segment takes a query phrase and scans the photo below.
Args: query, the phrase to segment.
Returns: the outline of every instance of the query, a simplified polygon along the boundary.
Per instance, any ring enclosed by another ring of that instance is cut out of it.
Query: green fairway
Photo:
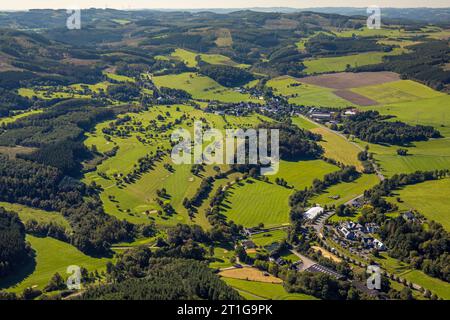
[[[318,299],[309,295],[296,293],[290,294],[286,292],[282,284],[276,284],[243,280],[238,279],[226,278],[222,278],[226,283],[237,290],[243,296],[247,299],[252,300],[268,299],[271,300],[318,300]]]
[[[425,99],[440,98],[446,96],[448,96],[419,83],[409,80],[402,80],[398,81],[392,82],[371,86],[350,89],[354,92],[367,97],[381,104],[389,104],[420,100]],[[423,101],[421,105],[424,105]]]
[[[105,152],[110,150],[115,146],[119,148],[115,155],[106,159],[98,166],[96,171],[90,172],[85,175],[84,181],[89,184],[93,181],[104,188],[100,195],[107,213],[134,223],[151,223],[155,221],[158,225],[169,226],[179,223],[196,223],[205,228],[210,227],[204,213],[209,202],[205,200],[194,219],[191,221],[182,203],[185,197],[192,198],[201,183],[201,177],[192,175],[190,165],[175,165],[173,172],[169,172],[164,166],[172,163],[170,157],[166,156],[163,161],[157,163],[152,170],[140,175],[134,183],[118,186],[113,175],[125,175],[133,171],[138,160],[157,149],[170,149],[170,132],[156,132],[150,129],[142,131],[138,130],[131,131],[127,137],[110,136],[107,140],[101,130],[109,126],[110,120],[97,125],[95,130],[87,136],[85,144],[91,148],[94,144],[100,152]],[[145,112],[128,114],[132,119],[131,123],[140,123],[145,128],[155,121],[160,125],[169,123],[184,116],[188,119],[180,126],[192,130],[193,121],[201,118],[211,126],[220,129],[237,126],[244,128],[252,127],[263,120],[269,120],[265,117],[257,115],[245,117],[223,116],[212,114],[207,114],[201,110],[188,106],[179,105],[175,106],[156,106]],[[165,188],[171,198],[167,199],[177,213],[170,216],[161,216],[156,213],[160,208],[156,201],[156,191]],[[231,175],[230,179],[217,180],[214,184],[214,192],[219,186],[231,181],[237,176]],[[203,177],[215,175],[213,166],[205,166],[206,172],[202,173]],[[223,165],[223,172],[228,171],[227,167]],[[146,139],[145,144],[141,139]]]
[[[368,175],[364,174],[358,179],[353,182],[349,183],[341,183],[333,186],[329,188],[323,193],[317,196],[312,198],[310,202],[313,204],[318,204],[322,206],[327,205],[327,206],[334,205],[339,206],[337,205],[343,204],[363,194],[365,190],[367,190],[379,183],[379,181],[376,175]],[[339,199],[333,199],[330,197],[334,197],[339,195]]]
[[[27,287],[31,287],[42,290],[47,284],[52,276],[58,271],[65,279],[69,276],[66,272],[67,268],[72,265],[83,267],[91,271],[104,269],[108,260],[105,258],[94,258],[87,256],[71,245],[51,238],[39,238],[28,235],[27,239],[36,253],[36,266],[29,265],[20,269],[12,276],[5,279],[0,282],[0,287],[6,287],[9,291],[20,292]]]
[[[260,100],[253,98],[248,94],[244,94],[222,86],[210,78],[193,73],[182,73],[182,74],[159,76],[153,78],[154,83],[159,87],[167,87],[184,90],[191,94],[194,99],[214,100],[233,103],[244,101],[251,101],[258,103]]]
[[[287,181],[288,185],[293,187],[298,190],[300,190],[310,186],[316,178],[320,179],[327,174],[339,170],[339,168],[326,162],[322,160],[305,160],[294,162],[281,160],[278,173],[272,176],[268,176],[270,181],[274,183],[276,178],[281,178]]]
[[[295,104],[309,106],[317,106],[342,108],[352,106],[354,105],[350,102],[341,98],[334,94],[332,89],[301,83],[297,80],[290,77],[280,77],[278,78],[272,79],[267,82],[267,86],[271,87],[277,93],[289,98],[289,102]]]
[[[273,227],[289,223],[289,211],[288,200],[289,196],[293,191],[275,184],[252,179],[246,181],[242,182],[239,185],[235,185],[228,190],[228,197],[223,206],[224,212],[228,219],[233,221],[246,227],[252,227],[256,226],[260,223],[264,223],[265,227]]]
[[[272,244],[272,243],[281,241],[287,237],[287,233],[286,230],[280,229],[279,229],[271,231],[257,234],[251,236],[252,241],[257,245],[261,247],[263,247]]]
[[[450,179],[441,179],[443,180],[430,181],[408,186],[400,190],[395,192],[395,196],[389,199],[398,206],[400,210],[405,210],[415,209],[425,216],[428,220],[433,220],[443,225],[446,230],[450,232],[450,214],[449,210],[450,206]],[[403,201],[400,203],[395,200],[398,196]]]
[[[70,232],[71,228],[68,222],[61,213],[55,212],[46,211],[33,208],[18,204],[14,204],[5,202],[0,202],[0,207],[2,207],[9,211],[13,211],[17,213],[22,222],[25,223],[31,220],[34,220],[40,223],[53,223],[61,226],[65,228]]]

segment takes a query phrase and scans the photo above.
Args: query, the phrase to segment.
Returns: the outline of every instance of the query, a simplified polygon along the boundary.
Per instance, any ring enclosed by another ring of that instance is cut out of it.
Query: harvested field
[[[350,102],[360,106],[371,106],[376,105],[379,103],[378,102],[361,95],[351,91],[347,90],[338,90],[334,92],[334,94]]]
[[[10,147],[6,146],[1,146],[0,149],[0,154],[2,154],[6,155],[11,159],[15,159],[18,153],[19,154],[27,154],[31,153],[36,150],[38,149],[34,148],[19,146]]]
[[[242,268],[237,268],[233,269],[225,270],[219,273],[220,276],[228,278],[240,279],[253,281],[273,283],[282,283],[281,279],[268,274],[266,275],[261,271],[255,268],[249,267],[244,267]]]
[[[336,255],[325,249],[321,247],[317,246],[312,246],[312,249],[317,252],[319,252],[321,253],[323,257],[330,259],[335,262],[338,263],[342,262],[342,260],[336,256]]]
[[[352,73],[342,72],[344,73],[327,74],[316,76],[306,77],[297,80],[300,82],[329,88],[341,90],[345,89],[361,87],[380,84],[401,80],[398,74],[391,72],[370,72]]]

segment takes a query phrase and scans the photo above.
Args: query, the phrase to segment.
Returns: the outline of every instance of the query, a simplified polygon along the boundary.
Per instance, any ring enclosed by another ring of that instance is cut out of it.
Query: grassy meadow
[[[25,288],[30,287],[41,290],[47,285],[51,277],[57,272],[65,278],[69,276],[66,272],[67,268],[72,265],[76,265],[85,268],[89,271],[99,270],[100,271],[105,269],[106,263],[110,260],[105,258],[95,258],[87,256],[71,245],[51,238],[39,238],[28,235],[27,240],[31,245],[36,254],[35,259],[35,263],[30,263],[22,268],[13,276],[8,278],[8,281],[0,282],[0,288],[4,287],[8,288],[8,291],[19,292],[23,291]]]
[[[9,211],[12,211],[17,213],[20,219],[24,224],[30,220],[34,220],[40,223],[53,223],[61,226],[65,228],[70,231],[71,228],[68,222],[61,213],[57,212],[53,212],[37,209],[22,205],[5,202],[0,202],[0,207],[2,207]]]
[[[395,196],[389,199],[398,206],[401,211],[405,211],[415,209],[425,216],[427,219],[435,221],[443,225],[446,230],[450,232],[450,214],[449,210],[450,204],[450,179],[441,179],[443,180],[428,181],[413,185],[407,186],[400,190],[395,192]],[[395,199],[400,196],[402,202],[397,202]]]
[[[252,97],[248,94],[244,94],[222,86],[209,77],[203,76],[193,73],[180,73],[182,74],[159,76],[153,78],[154,83],[159,87],[167,87],[184,90],[191,94],[194,99],[211,100],[221,101],[222,102],[235,103],[243,101],[251,101],[256,102],[260,101]]]

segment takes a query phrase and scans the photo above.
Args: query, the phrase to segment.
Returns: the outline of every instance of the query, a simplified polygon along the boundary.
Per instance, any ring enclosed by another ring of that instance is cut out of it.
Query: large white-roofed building
[[[318,206],[310,208],[308,211],[307,210],[304,214],[304,217],[309,220],[313,220],[317,218],[318,216],[324,212],[324,210],[322,207]]]

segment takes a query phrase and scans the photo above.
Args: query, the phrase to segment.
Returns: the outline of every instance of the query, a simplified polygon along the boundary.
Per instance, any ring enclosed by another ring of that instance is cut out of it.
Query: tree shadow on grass
[[[25,263],[25,264],[17,268],[10,274],[0,280],[0,290],[6,289],[10,289],[16,286],[32,275],[36,268],[36,263],[35,256],[31,256]]]

